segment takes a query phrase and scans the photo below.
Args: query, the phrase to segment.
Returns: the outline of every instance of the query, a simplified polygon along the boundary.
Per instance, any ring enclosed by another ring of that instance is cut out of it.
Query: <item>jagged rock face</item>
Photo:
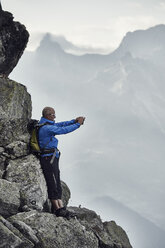
[[[30,208],[35,208],[41,210],[43,209],[43,206],[46,201],[47,197],[47,190],[45,182],[44,177],[41,170],[39,160],[34,156],[32,154],[21,159],[19,158],[14,160],[10,160],[9,164],[7,167],[5,179],[11,182],[14,182],[20,185],[20,190],[22,203],[23,207],[25,205],[29,207]]]
[[[27,133],[27,124],[31,116],[31,108],[32,110],[31,101],[31,97],[27,92],[26,87],[13,81],[8,79],[0,78],[0,103],[1,101],[0,108],[0,146],[4,146],[16,140],[17,140],[21,139],[19,137],[24,134]]]
[[[0,74],[2,74],[8,76],[18,62],[27,44],[29,35],[25,27],[18,22],[14,22],[12,14],[8,12],[2,11],[1,10],[0,17]]]
[[[75,248],[79,247],[80,248],[95,248],[99,247],[98,244],[98,240],[94,234],[91,230],[86,230],[84,226],[80,224],[80,222],[76,219],[72,219],[68,221],[63,218],[59,218],[51,214],[47,213],[39,213],[35,211],[33,211],[26,213],[21,213],[10,218],[9,221],[14,224],[21,220],[24,223],[32,228],[32,229],[36,235],[36,238],[40,241],[37,247],[44,248],[44,247],[49,248],[55,247],[62,248],[66,248],[70,247]]]
[[[29,240],[31,239],[26,239],[26,237],[21,233],[25,233],[25,231],[21,232],[20,232],[18,228],[14,227],[14,225],[13,225],[8,221],[1,216],[0,217],[0,227],[1,247],[14,247],[12,248],[19,247],[30,248],[34,247],[34,244]],[[28,229],[28,233],[30,232]],[[27,231],[27,228],[26,229]]]
[[[69,248],[67,247],[76,248],[128,248],[132,248],[127,237],[127,236],[122,228],[116,225],[117,224],[113,221],[102,223],[100,217],[93,211],[83,208],[79,208],[73,207],[68,209],[77,214],[77,218],[73,218],[69,220],[69,221],[61,217],[57,217],[49,213],[42,213],[35,210],[27,212],[20,213],[12,216],[6,220],[0,217],[0,222],[2,222],[11,232],[15,234],[15,238],[19,238],[22,242],[24,241],[20,235],[20,233],[16,233],[15,227],[23,234],[27,241],[32,242],[35,247],[45,248],[50,248],[54,247],[61,248]],[[1,233],[1,227],[0,229],[0,235]]]
[[[95,234],[99,241],[99,248],[131,248],[131,246],[128,238],[127,235],[124,230],[113,221],[106,222],[102,223],[101,218],[93,211],[85,208],[69,207],[68,209],[75,214],[80,222],[87,230],[91,230]]]
[[[7,180],[0,179],[0,214],[6,217],[10,216],[11,215],[16,214],[20,205],[20,195],[19,188],[17,184],[6,181]]]

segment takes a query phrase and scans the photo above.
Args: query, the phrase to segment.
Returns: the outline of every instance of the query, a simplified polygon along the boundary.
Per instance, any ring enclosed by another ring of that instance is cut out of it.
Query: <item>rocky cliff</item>
[[[69,207],[69,210],[75,213],[78,216],[69,220],[51,214],[46,185],[38,159],[29,152],[29,135],[27,131],[27,124],[31,117],[31,112],[32,106],[31,101],[31,97],[28,93],[25,86],[11,80],[7,77],[17,63],[28,41],[28,33],[23,25],[17,22],[14,22],[11,14],[2,10],[0,5],[0,102],[0,196],[0,247],[11,248],[19,247],[26,248],[36,247],[51,248],[55,247],[60,248],[119,248],[131,248],[128,238],[124,230],[113,221],[103,223],[98,215],[94,212],[85,208]],[[62,182],[63,192],[63,201],[67,206],[70,196],[70,191],[66,184]]]

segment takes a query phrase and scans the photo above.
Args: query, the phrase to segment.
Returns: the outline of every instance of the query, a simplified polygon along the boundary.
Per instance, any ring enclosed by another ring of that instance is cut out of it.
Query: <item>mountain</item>
[[[154,27],[152,27],[146,30],[138,30],[134,32],[128,32],[126,35],[123,39],[119,47],[116,52],[121,56],[128,52],[130,52],[134,58],[135,57],[136,57],[148,60],[156,60],[155,63],[159,63],[158,58],[160,59],[161,57],[161,62],[163,62],[162,59],[164,54],[165,44],[165,25],[161,24]]]
[[[58,137],[62,141],[60,146],[65,155],[61,163],[61,170],[64,178],[70,186],[75,201],[87,203],[90,198],[106,195],[118,200],[131,209],[137,212],[148,220],[165,230],[165,217],[164,213],[165,203],[164,189],[165,185],[164,178],[165,169],[164,165],[165,127],[165,118],[164,114],[165,104],[165,92],[164,57],[165,49],[164,44],[165,25],[159,25],[146,30],[140,30],[126,34],[119,47],[113,52],[107,55],[93,54],[86,54],[78,56],[65,52],[57,42],[51,39],[49,35],[45,36],[37,50],[33,52],[26,52],[11,76],[20,81],[25,82],[32,96],[33,102],[33,117],[40,118],[41,109],[45,106],[55,106],[57,113],[57,120],[68,119],[74,116],[86,115],[86,121],[80,135],[76,135],[69,138]]]

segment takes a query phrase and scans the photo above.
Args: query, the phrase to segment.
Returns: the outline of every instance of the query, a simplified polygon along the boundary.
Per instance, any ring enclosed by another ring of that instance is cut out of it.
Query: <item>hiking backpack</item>
[[[45,148],[48,144],[51,141],[49,141],[45,144],[44,148],[41,149],[39,145],[39,131],[41,127],[45,125],[49,125],[49,123],[45,122],[46,123],[39,124],[39,121],[34,119],[33,120],[32,118],[28,124],[27,128],[31,136],[30,141],[30,152],[37,156],[41,156],[39,155],[46,153],[50,153],[54,152],[54,149],[45,150]]]

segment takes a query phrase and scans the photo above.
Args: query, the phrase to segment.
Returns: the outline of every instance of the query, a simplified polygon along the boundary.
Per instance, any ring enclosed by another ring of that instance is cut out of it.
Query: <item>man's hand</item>
[[[77,121],[80,125],[84,125],[83,124],[85,120],[85,117],[77,117],[76,119],[76,123]]]

